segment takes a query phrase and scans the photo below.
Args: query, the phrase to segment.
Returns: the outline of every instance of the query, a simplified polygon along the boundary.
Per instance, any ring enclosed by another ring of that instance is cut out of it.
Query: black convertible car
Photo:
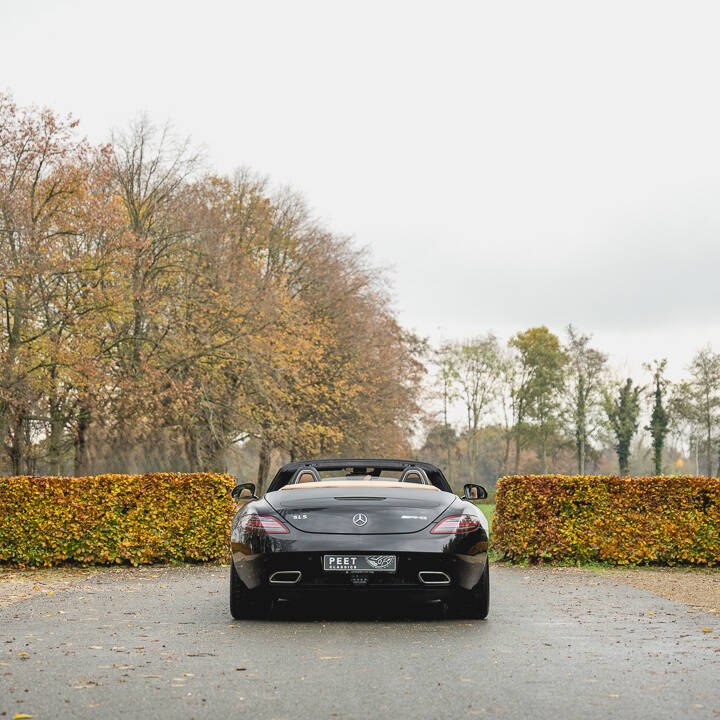
[[[383,459],[339,459],[289,463],[279,470],[262,499],[256,498],[253,483],[238,484],[231,493],[239,501],[248,500],[233,518],[231,534],[230,607],[234,619],[263,617],[276,599],[303,601],[320,592],[403,594],[403,598],[422,601],[445,601],[454,615],[485,619],[489,610],[488,524],[482,512],[469,500],[488,497],[480,485],[466,485],[463,499],[454,494],[440,469],[430,463]]]

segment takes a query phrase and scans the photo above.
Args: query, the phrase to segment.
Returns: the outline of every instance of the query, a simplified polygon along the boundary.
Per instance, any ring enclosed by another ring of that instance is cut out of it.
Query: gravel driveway
[[[156,717],[160,718],[257,717],[265,719],[342,718],[437,718],[476,716],[511,718],[720,718],[720,618],[620,583],[613,575],[563,569],[492,566],[492,609],[488,621],[448,621],[437,608],[401,608],[392,611],[365,603],[343,608],[318,607],[302,615],[282,607],[269,622],[233,622],[227,610],[227,567],[112,569],[79,575],[51,588],[34,577],[33,591],[0,609],[0,714],[10,718],[20,713],[40,718]]]

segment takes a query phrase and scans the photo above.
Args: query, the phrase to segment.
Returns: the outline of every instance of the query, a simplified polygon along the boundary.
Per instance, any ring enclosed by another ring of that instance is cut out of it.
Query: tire
[[[230,613],[235,620],[252,619],[262,619],[268,617],[271,609],[271,599],[262,590],[248,590],[237,574],[233,561],[231,559],[230,572]]]
[[[486,564],[481,578],[473,589],[469,591],[464,591],[462,595],[457,597],[451,605],[451,611],[454,616],[462,618],[475,619],[485,619],[489,612],[490,589],[489,580],[489,564],[486,560]]]

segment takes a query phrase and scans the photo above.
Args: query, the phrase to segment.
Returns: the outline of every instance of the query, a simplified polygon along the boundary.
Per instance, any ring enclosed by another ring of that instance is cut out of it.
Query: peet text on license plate
[[[397,559],[395,555],[323,555],[323,570],[328,571],[363,572],[396,572],[397,566]]]

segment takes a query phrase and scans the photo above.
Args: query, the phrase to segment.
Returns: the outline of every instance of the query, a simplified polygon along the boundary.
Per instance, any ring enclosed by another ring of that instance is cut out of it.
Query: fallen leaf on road
[[[709,633],[713,631],[709,628],[704,628],[703,627],[702,632],[707,633]]]
[[[103,646],[102,646],[92,645],[94,646],[89,646],[90,649],[103,649]]]
[[[33,715],[21,713],[18,713],[13,716],[13,720],[28,720],[34,717]]]
[[[341,656],[320,656],[319,659],[322,660],[334,660],[343,659],[343,657]]]
[[[145,674],[141,676],[145,678],[161,678],[162,676],[158,674]]]

